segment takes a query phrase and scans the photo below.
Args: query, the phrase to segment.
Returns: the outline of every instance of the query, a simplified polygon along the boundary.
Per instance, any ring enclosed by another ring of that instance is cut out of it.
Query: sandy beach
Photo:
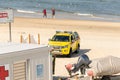
[[[20,43],[20,35],[28,36],[28,34],[31,34],[35,36],[39,33],[40,35],[40,43],[43,44],[48,44],[48,39],[52,37],[56,30],[65,30],[76,31],[79,33],[81,40],[81,49],[79,54],[83,53],[87,54],[90,58],[91,59],[93,59],[98,58],[106,56],[111,55],[118,57],[120,57],[120,23],[116,22],[108,22],[96,21],[78,20],[57,19],[42,19],[28,18],[16,17],[15,16],[14,21],[12,24],[12,42],[15,42]],[[56,68],[57,66],[55,75],[59,76],[63,76],[68,75],[67,71],[65,70],[64,65],[68,63],[72,63],[77,61],[78,55],[73,55],[73,56],[71,59],[67,58],[57,58],[57,60],[56,66]],[[0,24],[0,42],[8,42],[9,40],[9,23],[3,24],[4,23]],[[61,66],[61,68],[57,68],[60,66]],[[59,64],[57,64],[57,63],[61,63]]]

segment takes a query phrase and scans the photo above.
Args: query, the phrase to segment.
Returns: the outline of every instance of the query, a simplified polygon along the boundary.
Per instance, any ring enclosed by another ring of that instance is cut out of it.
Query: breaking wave
[[[17,12],[26,13],[37,13],[33,11],[22,10],[18,9]]]

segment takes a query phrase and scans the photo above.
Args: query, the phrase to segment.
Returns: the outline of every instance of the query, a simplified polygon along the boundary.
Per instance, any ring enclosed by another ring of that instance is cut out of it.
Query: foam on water
[[[31,11],[19,10],[18,8],[17,12],[28,13],[37,13],[33,11]]]
[[[25,15],[31,17],[32,15],[32,17],[39,15],[37,16],[41,15],[43,9],[46,8],[47,10],[48,15],[52,14],[51,13],[51,8],[53,8],[53,6],[56,10],[56,15],[60,14],[58,13],[67,14],[66,16],[72,17],[76,17],[77,19],[81,19],[81,16],[87,18],[86,17],[90,18],[88,17],[100,19],[102,18],[103,20],[105,18],[109,19],[113,18],[114,20],[117,19],[115,20],[120,20],[120,0],[0,0],[0,8],[12,8],[17,11],[18,14],[16,14],[14,15],[21,16],[26,16],[24,15],[23,14],[24,13],[29,15]],[[19,14],[19,13],[23,13],[22,14],[23,15]],[[80,15],[80,18],[77,17],[79,17]]]

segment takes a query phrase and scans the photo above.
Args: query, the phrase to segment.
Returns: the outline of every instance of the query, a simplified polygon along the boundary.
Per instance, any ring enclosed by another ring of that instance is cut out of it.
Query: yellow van
[[[79,52],[80,44],[80,38],[78,33],[77,32],[65,31],[56,31],[56,34],[52,37],[53,38],[49,40],[49,45],[51,48],[51,54],[54,55],[68,55],[66,56],[71,57],[72,53],[74,52],[78,53]]]

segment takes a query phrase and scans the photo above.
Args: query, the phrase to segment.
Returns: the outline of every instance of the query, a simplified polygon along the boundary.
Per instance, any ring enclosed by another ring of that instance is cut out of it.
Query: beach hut
[[[45,45],[29,44],[10,43],[0,43],[0,80],[52,80],[52,66],[51,55],[49,53],[49,47],[45,46]]]

